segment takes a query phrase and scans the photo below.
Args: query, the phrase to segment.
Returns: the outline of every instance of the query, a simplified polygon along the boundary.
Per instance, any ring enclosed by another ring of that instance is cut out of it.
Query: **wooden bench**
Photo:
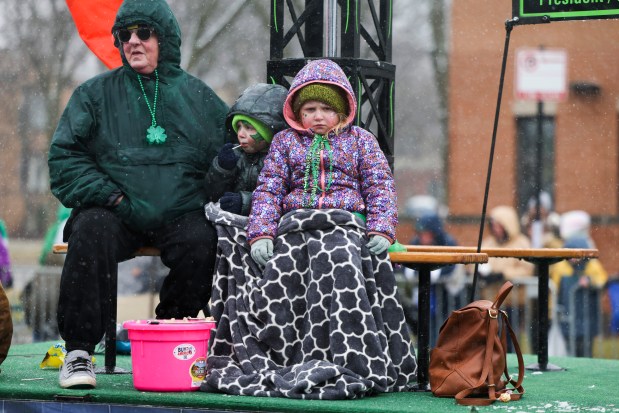
[[[110,293],[108,298],[110,305],[110,311],[105,329],[105,357],[104,368],[95,370],[97,373],[110,374],[130,373],[125,370],[116,366],[116,335],[117,313],[117,277],[111,277],[110,282]],[[133,253],[133,257],[142,256],[160,256],[159,249],[152,247],[142,247]],[[65,243],[61,244],[54,244],[52,250],[54,254],[67,254],[68,245]]]
[[[522,259],[535,263],[538,268],[538,321],[539,325],[538,346],[538,364],[526,367],[530,370],[557,370],[562,369],[548,364],[548,288],[542,288],[548,285],[549,265],[562,260],[572,258],[598,258],[598,249],[522,249],[484,248],[478,253],[476,247],[457,246],[453,247],[437,246],[420,246],[406,245],[406,252],[389,252],[391,262],[419,271],[419,319],[417,335],[418,339],[418,377],[417,390],[426,392],[429,388],[429,351],[430,283],[430,271],[448,265],[486,263],[489,257],[515,258]],[[109,296],[111,312],[106,329],[105,373],[117,373],[119,369],[115,367],[116,349],[116,330],[117,280],[113,279]],[[159,256],[161,251],[152,247],[145,247],[137,250],[133,256]],[[57,254],[64,254],[67,250],[67,244],[55,244],[52,251]]]
[[[156,248],[152,247],[143,247],[136,250],[132,257],[143,256],[160,256],[160,250]],[[54,244],[52,250],[54,254],[66,254],[68,248],[67,244]]]
[[[409,252],[399,252],[389,253],[392,262],[401,264],[420,271],[419,303],[420,307],[420,321],[418,325],[418,373],[418,388],[423,391],[427,390],[429,381],[428,377],[429,357],[429,316],[430,294],[430,272],[434,269],[447,265],[462,263],[466,264],[487,262],[488,258],[487,254],[471,252],[418,252],[413,251]],[[111,280],[109,301],[110,305],[110,312],[106,328],[105,349],[105,368],[96,372],[111,374],[125,372],[116,366],[116,343],[117,301],[117,279]],[[132,256],[159,256],[160,252],[157,248],[149,247],[143,247],[136,251]],[[59,254],[66,254],[68,248],[66,244],[54,244],[52,253]]]

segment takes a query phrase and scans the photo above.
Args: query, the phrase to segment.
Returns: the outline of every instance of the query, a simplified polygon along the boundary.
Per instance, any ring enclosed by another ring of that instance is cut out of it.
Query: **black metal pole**
[[[104,366],[95,368],[95,372],[101,374],[113,374],[117,373],[116,360],[116,332],[117,310],[117,269],[112,271],[108,274],[109,280],[109,287],[107,301],[107,319],[105,329],[105,334],[104,339],[105,347]],[[122,369],[118,369],[118,374],[125,371]],[[105,306],[103,311],[106,311]]]
[[[419,278],[418,309],[418,335],[417,339],[418,355],[417,360],[418,364],[417,391],[428,391],[429,385],[429,368],[430,348],[429,344],[430,314],[430,293],[431,283],[430,279],[431,267],[427,265],[420,265],[418,269]]]
[[[542,164],[543,160],[543,100],[539,99],[537,103],[537,139],[536,146],[537,150],[536,157],[535,195],[536,199],[536,203],[535,216],[534,220],[531,224],[531,238],[534,248],[541,248],[543,243],[543,225],[541,222],[541,194],[543,182],[543,168]],[[544,50],[544,47],[540,45],[540,50]]]
[[[132,372],[116,366],[116,357],[117,353],[116,349],[117,307],[117,282],[118,273],[116,268],[110,272],[109,276],[110,278],[109,283],[108,300],[109,310],[107,324],[105,328],[105,347],[104,364],[103,368],[97,367],[94,372],[101,374],[127,374]]]
[[[538,362],[525,366],[527,370],[540,371],[560,371],[565,370],[564,368],[548,362],[548,354],[549,350],[548,341],[549,319],[548,315],[549,295],[548,285],[549,277],[549,266],[557,260],[553,259],[539,259],[533,261],[536,263],[538,271],[538,328],[537,347]]]
[[[537,120],[538,138],[537,143],[536,176],[536,203],[535,220],[541,221],[541,194],[543,183],[543,146],[544,148],[543,142],[544,138],[543,133],[543,101],[539,99],[537,106]]]
[[[490,184],[493,161],[500,110],[508,53],[510,36],[513,27],[516,22],[513,20],[509,20],[505,22],[506,33],[502,63],[497,101],[490,151],[487,174],[481,218],[479,234],[477,246],[477,252],[481,252],[481,245],[483,237],[483,232],[485,221]],[[473,280],[470,292],[470,302],[475,301],[477,282],[479,276],[478,271],[478,265],[476,262],[474,269],[474,273]]]
[[[110,279],[109,303],[110,309],[108,324],[106,327],[105,340],[105,369],[107,374],[113,374],[116,366],[116,327],[117,319],[117,280],[118,274],[111,274]]]
[[[538,363],[540,371],[546,371],[548,364],[548,330],[549,326],[548,315],[548,292],[549,270],[549,262],[544,261],[537,264],[539,274],[538,277],[538,330]]]

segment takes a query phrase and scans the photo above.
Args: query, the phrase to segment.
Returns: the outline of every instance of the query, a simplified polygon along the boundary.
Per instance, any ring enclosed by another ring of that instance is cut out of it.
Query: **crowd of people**
[[[601,314],[607,315],[610,321],[609,334],[617,334],[619,322],[618,277],[610,277],[599,259],[572,259],[562,261],[550,267],[551,287],[554,291],[551,302],[550,315],[559,328],[563,349],[561,353],[590,358],[593,354],[594,340],[601,332]],[[580,210],[569,211],[559,214],[553,210],[551,197],[545,192],[541,192],[540,212],[536,208],[537,198],[531,198],[521,218],[514,207],[503,205],[492,208],[488,214],[482,248],[528,249],[535,247],[532,238],[537,238],[536,248],[570,248],[583,249],[596,248],[590,232],[591,218],[587,212]],[[537,308],[537,297],[527,287],[536,275],[534,263],[515,258],[490,257],[488,262],[477,267],[479,281],[477,298],[493,300],[498,290],[505,281],[512,281],[516,287],[512,295],[505,305],[513,323],[522,329],[528,328],[531,350],[536,352],[537,340],[537,312],[530,309]],[[452,265],[431,272],[431,344],[443,320],[455,309],[459,308],[467,294],[463,294],[462,276]],[[409,243],[416,245],[457,245],[457,241],[443,229],[444,224],[437,209],[423,211],[413,218],[416,223],[416,235]],[[473,265],[464,266],[467,281],[471,280],[475,269]],[[532,328],[525,325],[525,311],[529,311]],[[409,280],[416,276],[415,272],[407,269],[404,274]],[[535,224],[539,225],[538,234],[534,236]],[[416,297],[414,290],[411,299]]]
[[[165,0],[123,0],[111,30],[124,65],[83,82],[73,93],[54,132],[49,153],[50,189],[63,205],[56,234],[69,245],[62,271],[57,317],[58,329],[68,351],[58,377],[62,388],[92,388],[97,385],[91,357],[105,332],[109,284],[137,248],[147,246],[159,248],[167,274],[158,280],[159,300],[155,313],[158,319],[196,317],[201,312],[212,315],[218,325],[210,344],[207,374],[201,390],[246,395],[320,399],[358,398],[370,393],[408,390],[416,375],[416,360],[410,332],[399,297],[387,249],[396,241],[397,199],[392,171],[373,134],[354,124],[357,107],[356,95],[342,68],[328,58],[310,61],[296,75],[290,87],[261,83],[248,87],[230,108],[204,83],[180,67],[181,29]],[[608,277],[598,261],[572,262],[555,268],[551,277],[558,287],[557,315],[571,314],[570,306],[592,298],[574,290],[605,285]],[[530,248],[529,220],[521,221],[512,206],[498,206],[490,211],[483,247]],[[465,267],[448,266],[432,272],[432,283],[448,286],[431,294],[434,324],[447,317],[447,301],[456,308],[465,304],[460,297],[466,282]],[[493,258],[479,267],[483,298],[492,298],[503,281],[535,276],[533,265],[522,260]],[[559,233],[551,222],[551,207],[545,204],[545,246],[557,241],[567,248],[593,248],[589,233],[563,215]],[[437,212],[418,217],[413,245],[456,245]],[[10,284],[10,271],[5,269],[5,233],[0,239],[0,280],[5,288]],[[143,285],[142,269],[131,268],[137,291],[154,287]],[[591,355],[581,337],[576,335],[576,355]],[[511,311],[522,311],[526,297],[518,296]]]

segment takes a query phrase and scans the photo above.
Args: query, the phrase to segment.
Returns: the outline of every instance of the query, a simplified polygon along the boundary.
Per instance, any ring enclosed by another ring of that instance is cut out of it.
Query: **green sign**
[[[554,20],[575,20],[590,19],[619,18],[619,0],[512,0],[513,12],[514,17],[518,18],[517,23],[523,24],[540,23],[545,23]]]

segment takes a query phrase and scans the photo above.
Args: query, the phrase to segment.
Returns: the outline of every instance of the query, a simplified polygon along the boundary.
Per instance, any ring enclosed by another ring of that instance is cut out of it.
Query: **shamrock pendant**
[[[146,138],[149,144],[161,144],[165,142],[167,137],[164,129],[160,126],[150,126],[147,130],[147,134]]]

